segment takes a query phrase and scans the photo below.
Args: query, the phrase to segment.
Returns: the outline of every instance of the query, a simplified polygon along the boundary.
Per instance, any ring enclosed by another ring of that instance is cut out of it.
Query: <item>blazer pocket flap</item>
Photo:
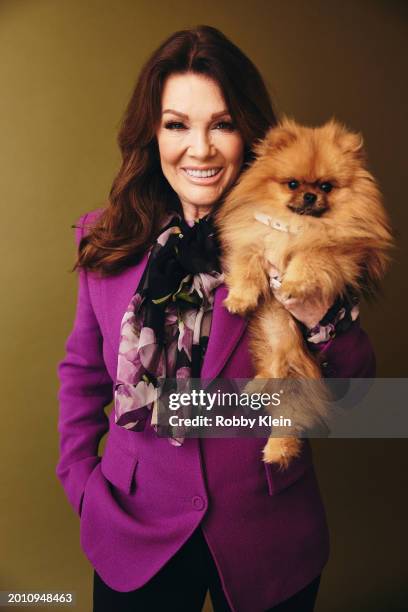
[[[312,455],[308,443],[300,456],[292,460],[287,469],[282,469],[276,464],[265,463],[265,467],[269,494],[274,495],[287,488],[297,481],[312,465]]]
[[[138,461],[138,457],[130,453],[113,443],[108,439],[102,456],[101,465],[101,471],[108,481],[123,492],[128,494],[131,492],[136,468]]]

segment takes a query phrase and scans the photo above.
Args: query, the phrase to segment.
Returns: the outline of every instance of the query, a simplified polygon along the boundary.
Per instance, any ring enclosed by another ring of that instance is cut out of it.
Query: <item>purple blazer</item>
[[[103,279],[80,269],[75,323],[66,343],[66,354],[58,366],[60,411],[59,416],[60,454],[56,472],[70,502],[80,517],[80,538],[82,548],[92,565],[110,587],[119,591],[130,591],[143,585],[168,561],[200,524],[220,573],[224,590],[232,610],[239,612],[260,612],[288,598],[315,578],[327,562],[329,550],[328,528],[312,461],[310,444],[306,443],[302,454],[284,473],[260,460],[266,438],[186,439],[181,447],[172,446],[149,426],[142,432],[129,431],[115,424],[113,411],[108,419],[103,409],[112,401],[117,364],[121,320],[146,265],[147,255],[141,262],[115,276]],[[229,313],[222,304],[228,290],[222,284],[216,291],[211,331],[202,369],[202,377],[252,377],[253,369],[249,353],[246,324],[243,318]],[[375,359],[368,337],[356,321],[349,330],[336,338],[327,349],[325,357],[331,377],[375,376]],[[79,225],[92,223],[100,213],[96,210],[80,218]],[[103,457],[98,456],[98,442],[108,432]],[[76,233],[78,243],[84,230],[80,227]]]

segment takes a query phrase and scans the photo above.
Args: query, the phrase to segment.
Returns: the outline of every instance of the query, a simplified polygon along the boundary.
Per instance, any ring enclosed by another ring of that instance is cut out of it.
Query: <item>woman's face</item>
[[[244,143],[241,135],[233,124],[218,84],[213,80],[201,75],[187,73],[170,75],[165,82],[162,98],[162,113],[160,125],[157,131],[157,138],[162,170],[167,180],[180,199],[186,220],[198,219],[207,214],[222,195],[237,179],[243,162],[244,150]]]

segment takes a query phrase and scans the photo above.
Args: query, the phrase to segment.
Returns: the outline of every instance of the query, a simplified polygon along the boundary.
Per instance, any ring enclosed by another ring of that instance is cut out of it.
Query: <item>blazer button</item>
[[[194,496],[192,499],[192,505],[195,510],[202,510],[205,506],[205,500],[200,496]]]

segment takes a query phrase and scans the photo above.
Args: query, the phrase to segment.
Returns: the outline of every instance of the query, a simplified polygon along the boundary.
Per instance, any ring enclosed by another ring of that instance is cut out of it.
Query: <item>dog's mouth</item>
[[[328,209],[328,205],[321,206],[301,204],[302,205],[297,205],[294,203],[290,203],[286,206],[295,213],[299,215],[304,215],[316,217],[321,217]]]

